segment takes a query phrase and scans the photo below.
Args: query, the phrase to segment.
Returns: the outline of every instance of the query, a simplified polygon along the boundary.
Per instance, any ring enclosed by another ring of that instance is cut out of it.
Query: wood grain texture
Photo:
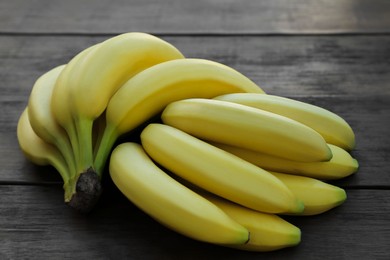
[[[366,259],[388,259],[390,252],[386,249],[390,238],[390,206],[388,198],[390,191],[360,190],[348,190],[348,199],[345,204],[324,214],[313,217],[291,217],[287,219],[302,230],[302,241],[299,246],[271,253],[250,253],[202,243],[186,238],[164,227],[139,210],[110,185],[96,209],[88,216],[80,215],[61,203],[62,194],[59,186],[2,186],[0,188],[0,208],[2,215],[0,222],[0,258],[5,259],[63,259],[67,258],[78,259],[223,259],[325,259],[352,259],[364,255]]]
[[[221,62],[238,70],[260,85],[267,92],[274,94],[299,96],[326,95],[330,96],[339,95],[367,96],[390,95],[390,89],[388,85],[390,81],[390,36],[310,36],[286,37],[280,36],[262,37],[258,36],[244,37],[176,37],[161,37],[174,45],[188,57],[204,58]],[[0,88],[1,94],[0,99],[8,101],[25,100],[28,96],[34,81],[42,74],[55,66],[68,62],[77,53],[95,43],[103,41],[109,37],[77,36],[0,36],[0,75],[1,83]]]
[[[301,0],[290,1],[286,0],[263,1],[249,0],[242,1],[226,0],[203,0],[195,1],[167,0],[163,1],[117,0],[113,1],[107,0],[93,2],[89,1],[32,0],[32,1],[15,0],[11,1],[0,1],[0,32],[5,33],[106,33],[119,33],[129,31],[143,31],[157,33],[258,33],[262,34],[277,33],[363,33],[390,32],[390,3],[386,0],[333,0],[329,1]]]
[[[328,109],[340,115],[351,124],[357,135],[357,147],[353,154],[359,161],[361,167],[357,175],[344,180],[340,184],[349,186],[390,185],[390,178],[388,174],[389,162],[385,159],[389,152],[390,140],[386,130],[390,128],[390,84],[390,36],[350,36],[336,37],[330,36],[276,37],[162,37],[178,47],[186,56],[210,59],[229,65],[251,78],[269,93],[299,99]],[[75,54],[88,46],[106,39],[106,37],[72,36],[0,36],[0,66],[5,69],[0,71],[0,104],[2,108],[0,116],[0,162],[3,167],[0,170],[0,181],[15,182],[56,182],[60,180],[45,168],[32,166],[21,154],[16,140],[16,126],[18,118],[26,104],[34,81],[43,73],[57,65],[65,63]]]

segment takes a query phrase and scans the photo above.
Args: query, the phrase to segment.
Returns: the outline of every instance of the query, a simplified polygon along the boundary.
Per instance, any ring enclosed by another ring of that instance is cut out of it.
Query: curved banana
[[[68,64],[64,67],[62,71],[58,77],[56,83],[52,92],[51,104],[51,110],[54,117],[58,124],[62,126],[66,131],[71,144],[76,165],[77,174],[81,174],[84,170],[82,165],[80,161],[79,142],[75,126],[71,112],[69,107],[70,103],[70,99],[69,94],[70,85],[77,85],[76,81],[77,81],[75,74],[78,72],[78,68],[77,64],[84,60],[87,55],[100,44],[96,44],[82,51],[70,60]]]
[[[80,160],[84,170],[93,166],[93,154],[92,133],[93,121],[97,118],[104,112],[111,97],[127,80],[143,70],[156,64],[167,61],[177,59],[184,59],[182,53],[169,43],[161,39],[146,33],[137,33],[125,33],[111,38],[103,42],[89,53],[82,62],[77,65],[77,70],[76,75],[70,75],[70,77],[75,77],[75,84],[69,84],[69,106],[75,126],[79,142],[80,154]]]
[[[333,144],[347,150],[352,150],[355,146],[355,136],[353,131],[349,124],[342,118],[336,114],[330,111],[320,107],[293,99],[272,95],[264,95],[241,93],[236,94],[229,94],[216,97],[215,99],[237,103],[264,110],[290,118],[308,126],[312,128],[322,135],[327,143]]]
[[[347,198],[345,190],[341,188],[324,182],[313,178],[282,173],[270,172],[272,174],[283,182],[292,192],[295,196],[303,202],[305,206],[304,211],[297,215],[315,215],[323,213],[333,208],[342,204]]]
[[[150,118],[158,114],[171,102],[187,98],[196,97],[210,98],[227,93],[244,92],[264,93],[264,91],[249,79],[237,71],[229,67],[216,62],[200,59],[180,59],[162,63],[154,66],[141,72],[124,84],[111,99],[108,105],[106,113],[107,121],[107,126],[99,150],[95,159],[95,164],[98,165],[97,169],[101,169],[113,144],[120,134],[129,132]]]
[[[66,164],[65,160],[61,154],[56,147],[44,141],[35,133],[30,124],[28,108],[26,107],[22,113],[18,121],[17,128],[17,137],[19,145],[25,157],[35,164],[40,165],[51,165],[58,171],[62,178],[64,183],[65,197],[65,201],[69,201],[73,193],[72,186],[69,182],[70,180],[68,165]]]
[[[161,117],[164,123],[172,126],[204,140],[217,142],[227,144],[261,152],[275,156],[292,160],[305,162],[314,161],[327,161],[331,159],[332,153],[324,140],[317,132],[302,124],[290,119],[276,114],[242,105],[229,102],[210,99],[188,99],[171,103],[164,110]]]
[[[299,228],[290,223],[278,216],[273,214],[259,212],[242,206],[212,195],[201,193],[202,197],[203,196],[217,206],[234,220],[246,228],[247,228],[250,234],[250,239],[246,244],[240,245],[228,245],[231,247],[238,249],[250,251],[257,251],[261,252],[272,251],[284,248],[298,245],[301,240],[301,232]]]
[[[280,180],[264,170],[233,155],[211,145],[175,128],[161,124],[150,124],[141,132],[141,139],[142,145],[149,156],[158,163],[175,174],[201,188],[225,198],[250,208],[264,212],[277,213],[299,212],[303,211],[303,205]]]
[[[44,141],[53,145],[60,151],[66,162],[69,167],[69,175],[74,177],[76,172],[75,159],[73,155],[72,147],[67,134],[63,128],[59,125],[53,116],[51,108],[51,100],[53,91],[57,78],[66,65],[60,65],[44,74],[35,82],[29,98],[28,107],[28,113],[31,126],[36,134]]]
[[[249,237],[248,231],[230,218],[217,207],[213,204],[173,179],[154,164],[139,144],[133,143],[124,143],[117,146],[114,150],[111,156],[109,166],[109,171],[113,181],[122,193],[137,206],[156,220],[166,226],[184,235],[194,239],[206,242],[218,244],[243,244],[247,242]]]
[[[332,180],[346,177],[356,172],[359,166],[358,161],[351,156],[348,152],[341,148],[330,144],[328,145],[333,155],[332,159],[330,161],[322,162],[300,162],[288,160],[249,150],[224,144],[212,142],[212,144],[247,161],[264,169],[274,171],[299,175],[325,180]]]

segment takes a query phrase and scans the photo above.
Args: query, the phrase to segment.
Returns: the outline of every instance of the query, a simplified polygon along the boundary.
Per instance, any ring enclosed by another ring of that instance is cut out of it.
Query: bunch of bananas
[[[300,229],[283,219],[281,215],[313,215],[325,212],[343,203],[347,197],[344,190],[325,181],[345,177],[357,171],[358,163],[349,153],[355,146],[355,135],[347,122],[334,113],[314,105],[287,98],[267,94],[255,83],[234,69],[219,63],[203,59],[187,58],[175,47],[163,40],[145,33],[124,33],[83,50],[68,62],[45,73],[34,84],[26,107],[19,119],[17,130],[19,144],[26,157],[38,165],[53,165],[62,176],[65,202],[79,211],[88,212],[93,208],[101,193],[101,180],[107,161],[110,175],[114,183],[129,200],[162,224],[182,234],[197,240],[246,250],[269,251],[299,244],[301,237]],[[137,135],[139,141],[117,141],[125,136]]]

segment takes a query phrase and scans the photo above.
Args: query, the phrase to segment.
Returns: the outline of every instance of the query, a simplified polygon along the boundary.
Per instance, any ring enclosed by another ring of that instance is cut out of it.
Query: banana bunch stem
[[[94,163],[96,171],[99,177],[101,177],[103,173],[105,165],[114,144],[117,139],[118,136],[116,132],[116,128],[110,124],[107,124],[106,128],[105,128],[101,139],[97,146],[96,153],[96,155],[94,159]]]
[[[70,206],[80,212],[85,213],[91,211],[97,202],[102,192],[101,180],[101,176],[98,176],[94,169],[93,162],[92,130],[93,124],[91,120],[80,118],[75,119],[75,125],[67,128],[72,147],[74,158],[75,170],[70,179],[64,184],[65,194],[65,202]]]
[[[91,211],[99,199],[102,192],[101,180],[100,179],[92,168],[88,168],[87,170],[80,174],[76,175],[76,178],[74,178],[67,184],[66,188],[72,191],[72,194],[67,204],[78,211],[83,213],[87,213]]]
[[[78,160],[80,165],[79,164],[78,172],[82,172],[91,168],[94,168],[93,163],[93,154],[92,135],[93,121],[85,118],[77,118],[75,122],[77,134],[78,146],[79,152],[79,156]]]
[[[79,140],[77,133],[73,124],[71,125],[70,125],[65,128],[71,145],[71,150],[73,154],[75,167],[75,172],[78,173],[80,168],[83,167],[80,165],[80,161],[77,159],[80,157],[79,144]]]

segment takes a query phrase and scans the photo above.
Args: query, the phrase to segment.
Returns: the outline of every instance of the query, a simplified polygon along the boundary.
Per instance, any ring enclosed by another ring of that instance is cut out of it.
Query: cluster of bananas
[[[355,146],[354,133],[346,121],[334,113],[314,105],[283,97],[267,94],[251,80],[232,68],[209,60],[185,58],[179,50],[161,39],[145,33],[125,33],[83,50],[65,65],[58,66],[41,76],[34,85],[27,105],[18,122],[17,135],[21,150],[34,164],[54,166],[61,175],[64,182],[65,202],[81,211],[90,211],[101,193],[101,180],[107,161],[112,180],[122,193],[137,206],[162,224],[184,235],[200,241],[247,250],[266,251],[297,245],[301,238],[300,229],[284,219],[282,215],[313,215],[325,212],[343,203],[347,197],[344,190],[325,181],[345,177],[357,171],[358,163],[349,153]],[[115,146],[119,138],[126,134],[139,136],[139,141],[124,141]]]

